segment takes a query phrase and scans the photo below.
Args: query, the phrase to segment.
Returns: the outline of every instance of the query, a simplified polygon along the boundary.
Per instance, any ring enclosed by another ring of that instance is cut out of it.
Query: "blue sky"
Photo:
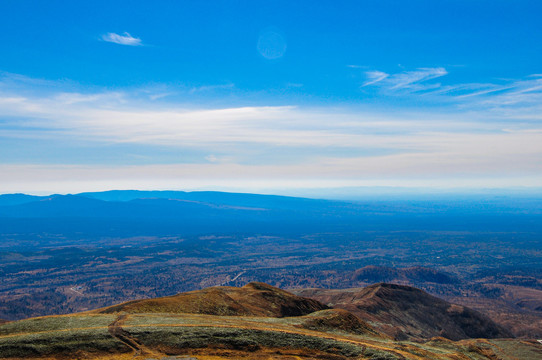
[[[391,186],[433,188],[538,187],[542,184],[542,4],[538,1],[294,1],[189,1],[119,2],[15,1],[7,0],[0,2],[0,192],[71,192],[119,188],[202,189],[278,192],[305,189],[369,186]]]

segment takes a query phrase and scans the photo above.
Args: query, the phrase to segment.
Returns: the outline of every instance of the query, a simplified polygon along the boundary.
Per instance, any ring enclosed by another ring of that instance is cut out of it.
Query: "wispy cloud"
[[[175,95],[177,93],[173,92],[163,92],[161,93],[154,93],[149,95],[149,99],[154,101],[160,99],[165,98],[169,96]]]
[[[367,80],[361,85],[364,87],[372,85],[387,89],[388,90],[405,90],[418,91],[436,87],[435,84],[428,84],[425,82],[447,75],[448,73],[444,68],[439,67],[437,68],[420,68],[416,70],[403,72],[394,74],[390,74],[380,71],[369,71],[365,72]]]
[[[367,69],[370,67],[366,65],[358,65],[354,64],[350,64],[345,66],[349,67],[347,68],[360,69]]]
[[[386,96],[416,96],[418,100],[430,98],[432,102],[439,101],[444,104],[455,104],[464,109],[484,111],[488,114],[497,111],[502,112],[505,107],[509,117],[513,113],[528,111],[533,118],[538,118],[535,111],[542,111],[542,76],[538,74],[533,74],[521,79],[501,79],[492,83],[463,83],[449,84],[431,81],[445,76],[449,74],[445,68],[437,67],[433,68],[421,68],[411,71],[405,71],[393,74],[377,70],[365,71],[365,80],[360,87],[366,90],[372,88]]]
[[[147,183],[160,179],[191,178],[195,184],[207,177],[263,183],[270,180],[294,183],[300,179],[327,179],[335,184],[348,180],[353,184],[380,179],[419,178],[457,179],[465,177],[503,179],[513,174],[520,177],[516,184],[524,184],[525,179],[542,179],[542,123],[519,120],[540,117],[542,100],[541,79],[536,76],[506,83],[507,90],[457,99],[470,107],[463,110],[441,109],[414,112],[405,110],[399,113],[374,112],[352,108],[312,108],[292,106],[247,106],[215,108],[181,106],[173,102],[158,102],[150,100],[148,94],[139,90],[85,92],[81,91],[56,90],[46,93],[24,91],[24,83],[18,86],[0,81],[0,137],[14,143],[21,141],[49,144],[84,143],[87,150],[77,147],[79,153],[108,145],[145,149],[147,155],[163,165],[149,166],[148,162],[113,169],[106,159],[95,167],[34,165],[3,165],[7,172],[0,171],[0,185],[6,188],[19,186],[24,178],[51,179],[50,185],[63,178],[91,179],[95,182],[112,174],[120,182],[129,178],[149,178]],[[434,78],[442,71],[421,71],[425,74],[409,74],[397,77],[387,86],[408,86]],[[462,91],[479,92],[492,84],[466,84]],[[177,154],[174,161],[161,159],[155,148]],[[437,96],[458,97],[448,89]],[[374,81],[385,76],[376,72],[371,75]],[[187,161],[183,154],[199,154]],[[372,85],[389,81],[390,75]],[[75,154],[70,164],[78,164]],[[43,152],[37,144],[34,153]],[[40,86],[32,83],[33,90]]]
[[[227,84],[211,85],[206,85],[194,87],[190,88],[189,92],[191,93],[204,92],[212,91],[225,90],[230,90],[234,88],[236,86],[232,83]]]
[[[127,32],[124,32],[122,35],[114,33],[109,33],[102,35],[102,40],[113,43],[130,46],[141,46],[143,45],[141,39],[139,38],[134,37]]]
[[[415,71],[410,71],[394,75],[390,80],[392,85],[392,89],[398,89],[410,87],[414,87],[414,85],[434,79],[449,74],[444,68],[438,67],[440,68],[422,68]]]
[[[524,79],[512,80],[505,83],[497,84],[492,84],[485,89],[481,89],[455,97],[460,100],[467,100],[472,108],[486,109],[495,113],[506,114],[506,116],[521,118],[541,119],[542,109],[542,78],[535,76],[530,76]]]
[[[362,86],[367,86],[375,84],[389,77],[389,74],[379,71],[369,71],[365,73],[367,77],[367,81],[364,82]]]
[[[301,88],[305,85],[301,83],[288,82],[286,85],[287,88]]]

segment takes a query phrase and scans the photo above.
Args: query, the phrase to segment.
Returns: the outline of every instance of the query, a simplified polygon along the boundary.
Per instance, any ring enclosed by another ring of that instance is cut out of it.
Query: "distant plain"
[[[341,288],[360,287],[379,282],[391,282],[419,287],[436,296],[480,310],[519,336],[542,337],[542,205],[542,200],[535,198],[477,197],[455,202],[449,199],[418,200],[374,200],[347,202],[244,194],[163,192],[108,192],[46,197],[0,196],[0,275],[3,280],[0,286],[0,318],[11,320],[36,316],[84,311],[129,300],[169,295],[216,285],[242,286],[250,281],[261,281],[283,288]]]

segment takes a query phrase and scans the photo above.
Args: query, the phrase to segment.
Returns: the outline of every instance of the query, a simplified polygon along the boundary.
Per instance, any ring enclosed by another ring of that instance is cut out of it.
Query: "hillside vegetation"
[[[129,302],[99,310],[98,313],[156,313],[180,313],[203,314],[223,316],[254,316],[275,317],[298,316],[304,315],[329,308],[315,300],[299,297],[290,293],[263,283],[253,282],[239,288],[221,286],[183,293],[173,296],[155,299],[139,300]]]
[[[515,359],[539,359],[542,352],[542,346],[534,342],[505,339],[496,340],[472,339],[455,342],[439,337],[416,342],[396,340],[381,334],[360,318],[346,310],[332,309],[315,300],[304,298],[262,283],[251,283],[241,288],[215,287],[164,298],[133,301],[119,305],[79,314],[36,318],[0,324],[0,359],[164,359],[197,359],[201,360],[222,359],[324,359],[332,360],[347,359]]]
[[[335,307],[347,310],[364,320],[372,324],[380,331],[398,339],[425,339],[437,336],[443,337],[453,340],[472,338],[509,338],[513,337],[510,331],[496,324],[485,316],[464,306],[452,304],[413,287],[393,284],[379,283],[360,289],[333,290],[319,289],[309,289],[295,292],[301,295],[313,298]]]

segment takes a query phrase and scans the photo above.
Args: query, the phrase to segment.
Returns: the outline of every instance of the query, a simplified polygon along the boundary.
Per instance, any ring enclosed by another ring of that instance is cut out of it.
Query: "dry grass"
[[[344,310],[321,310],[319,303],[308,301],[267,285],[253,284],[242,289],[221,287],[164,298],[131,302],[93,312],[64,316],[53,316],[31,319],[0,325],[0,358],[20,359],[91,359],[95,360],[158,359],[171,355],[193,356],[200,360],[237,359],[322,359],[333,360],[356,359],[390,360],[394,359],[415,360],[427,359],[442,360],[480,360],[484,359],[523,360],[537,359],[542,353],[542,345],[534,343],[523,343],[519,341],[475,340],[456,342],[440,338],[424,343],[396,341],[372,331],[366,324]],[[308,315],[281,318],[292,309]]]
[[[377,336],[357,335],[338,332],[325,332],[298,327],[301,318],[270,319],[268,318],[220,317],[205,315],[138,314],[127,316],[122,328],[156,354],[190,353],[196,350],[199,358],[207,353],[212,353],[218,358],[232,358],[232,351],[249,354],[259,353],[264,358],[286,359],[295,356],[302,358],[309,358],[318,352],[318,358],[340,359],[357,358],[380,359],[461,359],[460,355],[468,351],[451,342],[449,347],[396,342]],[[114,351],[122,358],[131,350],[108,333],[107,323],[112,316],[90,316],[85,314],[71,317],[48,317],[26,322],[24,327],[11,324],[10,329],[1,328],[4,335],[0,337],[0,352],[3,358],[13,358],[21,355],[26,358],[50,356],[56,353],[56,358],[60,359],[71,353],[79,353],[81,358],[114,359],[107,352]],[[70,328],[62,328],[60,324],[67,320]]]
[[[130,313],[168,313],[177,314],[182,313],[203,314],[223,316],[249,316],[272,317],[297,316],[308,314],[317,311],[329,308],[315,300],[299,297],[283,290],[261,283],[250,283],[241,288],[219,286],[183,293],[177,295],[155,299],[137,300],[97,310],[92,313],[117,313],[121,312]]]

